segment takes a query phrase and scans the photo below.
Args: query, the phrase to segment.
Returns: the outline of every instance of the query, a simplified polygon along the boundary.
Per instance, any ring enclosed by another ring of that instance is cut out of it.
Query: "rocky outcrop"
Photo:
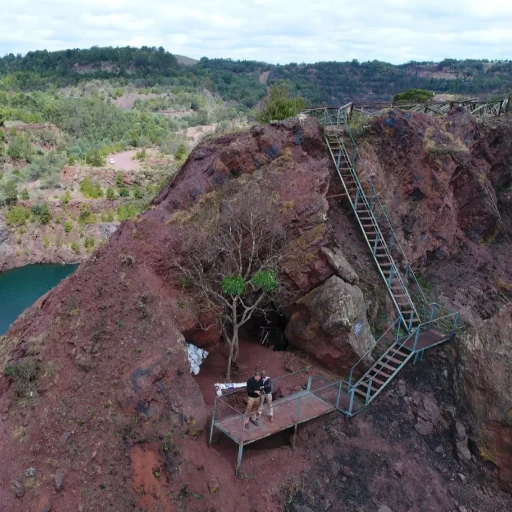
[[[467,412],[470,419],[471,436],[477,443],[481,456],[495,464],[501,483],[512,491],[512,360],[511,353],[512,341],[511,337],[512,327],[512,305],[507,305],[493,317],[483,322],[480,328],[472,328],[462,335],[458,347],[458,362],[457,371],[459,396],[468,404]],[[465,437],[461,431],[459,437]]]
[[[359,282],[359,276],[345,257],[342,252],[338,247],[329,248],[323,246],[322,251],[331,266],[339,277],[350,284],[354,285]]]
[[[314,289],[296,302],[290,315],[290,319],[285,332],[286,337],[291,344],[300,348],[332,370],[339,373],[349,370],[351,366],[371,348],[375,342],[366,317],[366,307],[363,294],[358,287],[345,282],[337,276],[333,276],[320,286]]]

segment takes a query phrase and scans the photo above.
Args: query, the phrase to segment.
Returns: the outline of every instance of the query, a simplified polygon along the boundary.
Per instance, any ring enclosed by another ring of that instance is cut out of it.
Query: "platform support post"
[[[237,464],[236,468],[235,475],[237,478],[240,477],[241,471],[241,465],[243,453],[243,446],[244,448],[243,442],[239,444],[238,455],[237,460]]]
[[[295,444],[297,432],[298,425],[299,424],[295,423],[294,428],[294,433],[292,439],[292,450],[296,449],[295,448]]]
[[[208,446],[211,447],[212,440],[214,427],[215,419],[216,407],[217,399],[215,399],[215,401],[213,413],[211,422],[210,433],[209,437]]]

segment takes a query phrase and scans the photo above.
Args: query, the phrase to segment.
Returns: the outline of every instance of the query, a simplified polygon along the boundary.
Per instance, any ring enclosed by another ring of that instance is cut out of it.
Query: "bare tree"
[[[286,231],[280,220],[280,214],[269,189],[250,187],[246,185],[242,192],[222,200],[218,204],[218,208],[207,225],[195,225],[195,230],[188,241],[188,245],[175,265],[180,271],[185,284],[195,289],[200,308],[213,314],[222,327],[223,334],[229,346],[229,355],[226,376],[230,380],[232,366],[237,362],[239,353],[239,330],[256,313],[266,314],[273,305],[289,295],[287,287],[278,278],[285,253]]]

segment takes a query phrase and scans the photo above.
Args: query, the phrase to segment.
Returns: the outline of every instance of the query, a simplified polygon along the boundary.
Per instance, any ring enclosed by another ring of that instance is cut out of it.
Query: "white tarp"
[[[194,375],[198,375],[200,370],[200,366],[209,353],[206,351],[194,345],[189,343],[185,343],[187,351],[188,358],[190,363],[190,372],[194,374]]]

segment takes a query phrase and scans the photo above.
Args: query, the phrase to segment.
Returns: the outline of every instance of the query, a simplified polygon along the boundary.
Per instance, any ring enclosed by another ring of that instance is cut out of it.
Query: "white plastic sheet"
[[[209,353],[206,351],[190,343],[186,343],[187,354],[190,364],[190,372],[194,374],[194,375],[198,375],[200,370],[200,366],[205,358],[206,359]]]

